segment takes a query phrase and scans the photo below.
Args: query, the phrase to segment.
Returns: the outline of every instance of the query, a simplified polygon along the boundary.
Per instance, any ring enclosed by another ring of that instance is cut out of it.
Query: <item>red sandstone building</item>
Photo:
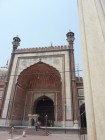
[[[39,48],[19,49],[18,48],[20,41],[20,37],[13,37],[13,49],[9,66],[9,68],[0,68],[0,117],[1,115],[0,124],[3,125],[8,125],[12,122],[14,125],[29,125],[29,119],[28,117],[30,113],[31,117],[34,114],[38,114],[39,118],[38,118],[42,123],[42,125],[45,125],[45,116],[47,115],[48,122],[48,126],[71,127],[77,127],[79,123],[80,110],[80,106],[84,104],[83,81],[81,77],[75,77],[74,50],[73,46],[74,38],[74,32],[68,32],[67,35],[68,46],[52,46],[43,48]]]

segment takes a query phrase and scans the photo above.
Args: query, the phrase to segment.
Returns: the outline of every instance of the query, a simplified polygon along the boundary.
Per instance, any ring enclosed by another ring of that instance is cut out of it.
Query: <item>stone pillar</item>
[[[28,114],[29,119],[28,122],[28,127],[32,126],[31,125],[31,123],[32,115],[31,114]]]
[[[105,0],[78,0],[79,17],[80,21],[81,41],[81,45],[83,60],[84,81],[85,100],[86,106],[87,125],[88,133],[88,140],[103,140],[105,139],[105,135],[103,131],[105,130]]]

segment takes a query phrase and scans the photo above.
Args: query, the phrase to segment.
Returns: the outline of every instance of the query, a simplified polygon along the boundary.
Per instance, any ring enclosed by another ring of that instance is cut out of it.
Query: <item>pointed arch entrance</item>
[[[39,98],[38,97],[37,101],[35,101],[33,109],[33,114],[38,114],[39,116],[38,120],[41,121],[43,127],[44,126],[45,126],[46,121],[45,120],[45,116],[47,115],[48,116],[47,119],[47,125],[49,126],[53,126],[54,122],[54,103],[50,98],[46,96],[43,96]]]
[[[28,67],[21,72],[17,80],[16,89],[14,94],[12,110],[10,114],[12,117],[12,114],[15,114],[14,119],[25,122],[23,121],[28,121],[28,114],[39,113],[39,116],[42,110],[40,111],[37,109],[43,105],[45,109],[45,107],[43,103],[43,99],[46,106],[47,105],[46,110],[47,108],[47,112],[49,112],[49,123],[50,121],[51,120],[62,121],[63,114],[62,111],[62,86],[61,77],[59,71],[57,70],[53,67],[47,64],[42,62],[39,62],[35,64],[29,67]],[[45,98],[39,98],[41,99],[36,101],[38,102],[35,102],[35,100],[44,95],[48,95],[49,96],[44,99]],[[53,109],[49,110],[48,106],[51,106],[52,108]],[[49,97],[52,97],[53,99],[52,101]],[[35,110],[33,112],[33,105]],[[46,111],[42,113],[46,114]],[[35,109],[35,105],[36,103],[36,108]],[[52,119],[51,117],[52,114]],[[55,117],[56,115],[56,119]]]
[[[40,61],[40,62],[37,63],[33,65],[22,71],[18,79],[18,84],[20,85],[25,89],[29,90],[32,89],[30,90],[35,89],[41,89],[48,90],[48,89],[52,90],[50,89],[55,90],[60,90],[61,88],[61,77],[59,72],[53,67],[47,64]]]

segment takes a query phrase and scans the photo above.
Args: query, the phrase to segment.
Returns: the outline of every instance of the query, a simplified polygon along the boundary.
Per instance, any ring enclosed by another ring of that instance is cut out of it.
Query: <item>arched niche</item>
[[[55,120],[54,110],[55,106],[54,108],[54,104],[53,100],[46,96],[43,96],[39,98],[35,101],[33,108],[33,114],[38,114],[39,118],[38,119],[40,122],[41,120],[42,126],[45,126],[46,121],[46,117],[45,117],[47,114],[47,124],[48,126],[52,126],[53,125]]]
[[[39,62],[31,66],[26,68],[26,69],[21,72],[17,80],[14,96],[12,99],[13,99],[13,103],[12,110],[10,115],[13,116],[14,114],[14,119],[17,120],[28,120],[28,114],[32,113],[33,105],[34,96],[36,96],[36,94],[33,95],[34,92],[30,92],[30,93],[27,91],[42,91],[46,92],[50,91],[54,91],[54,93],[58,93],[56,96],[58,108],[57,114],[60,114],[56,116],[58,120],[62,120],[62,85],[60,73],[53,67],[47,64],[42,62]],[[50,97],[52,95],[50,95],[51,93],[50,92],[48,96]],[[53,102],[54,100],[55,96],[54,98],[53,96]],[[39,92],[38,92],[39,94],[41,93]],[[27,94],[28,93],[30,94]]]

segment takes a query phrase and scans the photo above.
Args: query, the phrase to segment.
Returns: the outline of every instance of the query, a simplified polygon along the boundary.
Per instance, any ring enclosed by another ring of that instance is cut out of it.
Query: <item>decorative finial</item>
[[[51,41],[51,48],[53,46]]]

